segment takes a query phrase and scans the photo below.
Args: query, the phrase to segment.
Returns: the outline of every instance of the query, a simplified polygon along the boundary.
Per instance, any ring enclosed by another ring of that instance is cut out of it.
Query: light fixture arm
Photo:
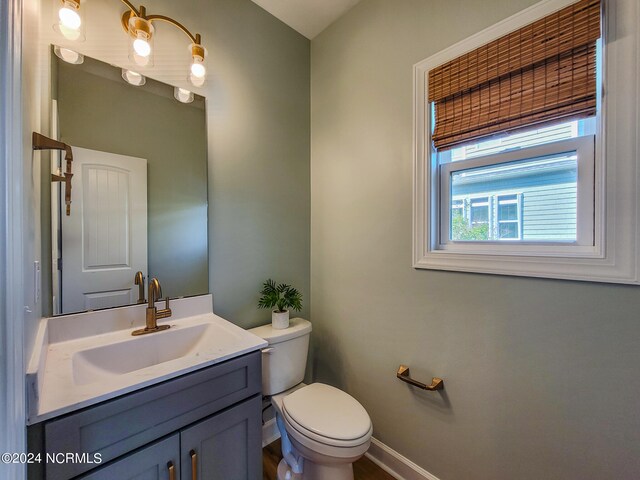
[[[140,11],[135,8],[136,7],[127,0],[121,0],[121,2],[125,4],[130,10],[132,12],[137,16],[141,16],[141,15]]]
[[[122,17],[123,28],[129,33],[129,19],[133,16],[139,17],[152,23],[156,21],[162,21],[170,24],[176,27],[186,34],[193,44],[201,45],[201,34],[192,34],[184,25],[168,16],[160,15],[146,15],[146,10],[144,6],[140,6],[138,10],[127,0],[121,0],[121,2],[125,4],[129,10],[129,12],[125,12]]]
[[[201,35],[197,34],[193,35],[185,26],[173,19],[169,17],[161,15],[150,15],[145,17],[148,21],[152,22],[157,21],[162,21],[166,22],[175,26],[185,33],[194,44],[201,45]]]

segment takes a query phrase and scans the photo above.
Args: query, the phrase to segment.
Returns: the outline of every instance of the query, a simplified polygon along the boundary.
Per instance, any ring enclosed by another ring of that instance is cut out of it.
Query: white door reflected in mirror
[[[74,147],[74,172],[72,198],[73,209],[70,216],[63,215],[61,228],[62,280],[58,288],[61,293],[61,313],[67,313],[125,305],[136,303],[138,289],[134,285],[134,276],[137,271],[147,272],[147,160],[139,158]]]

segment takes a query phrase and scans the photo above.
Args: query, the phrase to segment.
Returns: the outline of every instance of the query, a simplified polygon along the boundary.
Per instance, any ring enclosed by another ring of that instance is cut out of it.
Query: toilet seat
[[[366,411],[358,401],[346,393],[336,388],[320,383],[315,383],[301,388],[282,398],[281,408],[283,416],[286,422],[298,435],[300,441],[305,443],[316,442],[326,446],[347,448],[360,446],[368,442],[372,433],[372,424]]]
[[[365,453],[369,447],[372,430],[366,435],[357,441],[348,442],[352,445],[336,445],[339,441],[324,438],[322,439],[314,439],[301,432],[286,419],[284,419],[285,428],[289,438],[292,443],[296,448],[298,452],[302,453],[305,458],[311,458],[316,461],[321,461],[318,457],[322,457],[321,463],[332,463],[337,460],[343,460],[354,461]]]
[[[293,435],[298,441],[305,444],[308,448],[315,449],[314,445],[321,445],[327,447],[335,447],[338,449],[346,449],[358,447],[368,442],[372,435],[372,428],[370,428],[364,436],[351,440],[345,441],[328,437],[324,437],[313,433],[291,420],[285,410],[284,414],[287,431]]]

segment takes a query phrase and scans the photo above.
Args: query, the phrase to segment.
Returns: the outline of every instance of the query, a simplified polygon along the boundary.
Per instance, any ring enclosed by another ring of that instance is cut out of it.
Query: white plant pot
[[[283,312],[278,312],[274,310],[272,313],[272,327],[275,329],[285,329],[289,327],[289,313],[288,309]]]

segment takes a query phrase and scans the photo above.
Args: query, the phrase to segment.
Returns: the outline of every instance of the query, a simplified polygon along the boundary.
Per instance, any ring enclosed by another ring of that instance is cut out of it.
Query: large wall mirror
[[[51,217],[43,219],[43,277],[47,280],[43,289],[45,316],[134,304],[146,299],[146,285],[151,277],[157,277],[161,282],[164,295],[172,298],[208,293],[207,188],[207,139],[205,99],[197,95],[188,103],[183,103],[186,94],[169,85],[147,78],[143,86],[135,86],[127,82],[122,69],[85,56],[82,64],[68,63],[51,54],[52,136],[72,146],[74,156],[70,215],[66,214],[63,184],[50,182],[50,173],[64,168],[62,156],[52,155],[51,169],[42,168],[42,213]],[[145,282],[143,294],[136,282],[136,272],[142,272]]]

